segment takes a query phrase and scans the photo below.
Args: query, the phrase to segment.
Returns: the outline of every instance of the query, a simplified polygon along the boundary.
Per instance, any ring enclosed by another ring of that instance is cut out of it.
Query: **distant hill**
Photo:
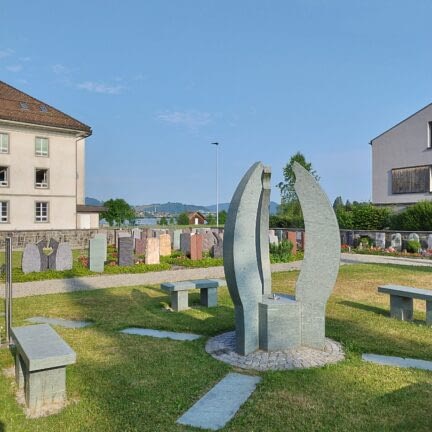
[[[87,205],[102,206],[103,204],[104,203],[94,198],[89,197],[85,197],[85,204]]]
[[[185,212],[189,212],[198,211],[205,213],[212,213],[216,212],[216,205],[205,206],[190,204],[177,203],[167,202],[169,203],[160,204],[160,203],[140,205],[134,206],[135,210],[139,212],[151,212],[164,213],[177,214]],[[270,214],[275,214],[279,206],[278,204],[272,201],[270,204]],[[219,203],[219,211],[228,211],[229,203]]]

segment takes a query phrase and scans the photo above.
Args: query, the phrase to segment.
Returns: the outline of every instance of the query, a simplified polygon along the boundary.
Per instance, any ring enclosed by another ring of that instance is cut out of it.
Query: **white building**
[[[423,200],[432,200],[432,193],[431,170],[432,164],[432,104],[430,104],[394,126],[371,141],[372,151],[372,203],[380,205],[387,205],[394,204],[402,207]]]
[[[85,139],[91,135],[91,128],[54,108],[0,81],[0,230],[35,230],[93,228],[98,228],[100,207],[85,206],[84,184],[85,178]]]

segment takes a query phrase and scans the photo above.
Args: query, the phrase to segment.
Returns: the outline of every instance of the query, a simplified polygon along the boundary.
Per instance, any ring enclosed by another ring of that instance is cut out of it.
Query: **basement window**
[[[48,188],[49,184],[48,169],[36,168],[35,173],[35,188]]]
[[[7,201],[0,201],[0,223],[8,223],[9,221],[9,202]]]
[[[5,166],[0,166],[0,187],[8,187],[9,185],[9,167]]]

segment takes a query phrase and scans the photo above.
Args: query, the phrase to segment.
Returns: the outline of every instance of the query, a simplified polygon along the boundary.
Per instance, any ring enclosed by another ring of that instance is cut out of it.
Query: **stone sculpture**
[[[73,260],[72,251],[69,242],[63,242],[58,244],[57,251],[55,259],[55,269],[59,271],[71,270],[73,265]]]
[[[340,257],[340,244],[339,229],[333,209],[325,194],[310,174],[298,164],[293,166],[296,177],[295,187],[303,212],[308,239],[301,271],[296,286],[296,297],[279,294],[272,294],[268,237],[270,186],[270,170],[257,161],[247,172],[237,187],[231,202],[225,227],[223,252],[225,272],[228,288],[235,306],[236,338],[236,350],[238,354],[247,355],[259,349],[270,351],[306,346],[322,350],[325,343],[325,307],[337,277]]]
[[[27,244],[24,249],[23,253],[22,262],[22,270],[24,274],[32,272],[39,272],[41,269],[41,257],[39,252],[39,248],[34,244]]]

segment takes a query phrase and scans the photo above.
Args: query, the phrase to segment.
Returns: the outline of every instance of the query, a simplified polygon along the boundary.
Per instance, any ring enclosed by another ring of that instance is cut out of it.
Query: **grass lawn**
[[[230,371],[235,369],[210,357],[204,350],[206,338],[234,328],[233,307],[226,288],[220,290],[218,308],[200,308],[198,291],[191,296],[192,309],[179,313],[166,312],[162,306],[169,299],[161,290],[151,286],[132,287],[15,299],[14,304],[14,325],[24,325],[26,317],[38,315],[94,321],[94,326],[82,329],[55,328],[77,353],[78,363],[67,368],[67,385],[70,404],[59,414],[44,418],[27,420],[15,400],[12,379],[0,374],[0,430],[17,432],[22,431],[189,431],[195,429],[175,424],[176,419]],[[263,377],[255,392],[224,430],[229,431],[432,431],[432,372],[401,369],[364,363],[359,359],[363,352],[413,357],[432,360],[432,329],[424,324],[424,304],[415,302],[415,321],[410,323],[389,319],[388,296],[376,293],[377,284],[396,283],[431,288],[432,270],[428,268],[362,264],[341,267],[336,288],[327,306],[327,335],[343,343],[348,357],[341,363],[317,369],[253,373]],[[122,334],[116,331],[129,326],[198,333],[206,337],[192,342],[181,342]],[[292,292],[298,272],[273,274],[273,290],[281,292]],[[0,369],[9,368],[14,364],[10,352],[4,348],[0,353]]]

